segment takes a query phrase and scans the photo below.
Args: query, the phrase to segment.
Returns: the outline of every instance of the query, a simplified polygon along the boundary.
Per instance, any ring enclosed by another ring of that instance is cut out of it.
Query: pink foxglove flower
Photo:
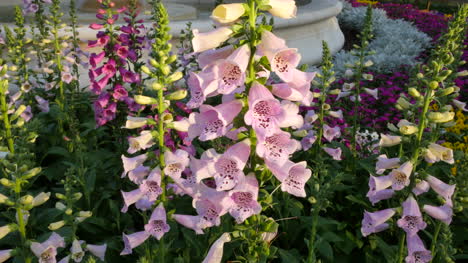
[[[144,227],[146,232],[153,236],[154,237],[158,240],[160,240],[165,233],[169,232],[170,228],[170,227],[166,222],[166,212],[164,207],[162,203],[160,203],[154,210],[152,213],[150,218],[148,222]]]
[[[13,249],[8,249],[6,250],[0,250],[0,263],[6,262],[9,258],[11,258]]]
[[[201,216],[183,215],[177,214],[173,214],[172,217],[175,221],[184,226],[195,231],[197,235],[198,234],[203,234],[203,231],[200,224],[201,220]]]
[[[140,132],[140,136],[135,137],[131,137],[128,139],[129,145],[127,152],[130,154],[136,153],[138,151],[146,149],[154,145],[153,136],[151,132],[152,131],[147,130]]]
[[[86,247],[87,250],[92,254],[97,257],[102,261],[105,262],[105,256],[107,248],[107,244],[101,245],[97,245],[87,244]]]
[[[296,84],[291,82],[292,83],[285,83],[273,84],[272,93],[278,97],[284,99],[301,102],[304,106],[310,106],[312,102],[313,98],[313,94],[310,90],[310,83],[306,83],[301,86],[297,86]]]
[[[41,243],[36,242],[32,242],[31,245],[31,249],[35,256],[39,259],[39,263],[54,263],[56,262],[57,248],[61,247],[65,247],[65,243],[64,238],[57,234],[58,233],[53,232],[51,236],[45,241]]]
[[[367,196],[372,204],[373,205],[379,201],[388,199],[392,197],[394,193],[394,190],[390,189],[386,189],[389,188],[392,184],[392,178],[389,176],[380,176],[378,177],[370,176],[369,183],[369,190],[366,196]]]
[[[157,200],[158,196],[162,193],[161,184],[161,176],[159,167],[155,167],[151,172],[146,179],[141,182],[138,189],[129,192],[125,192],[121,191],[124,201],[124,205],[121,211],[125,214],[128,210],[128,207],[132,204],[136,203],[137,208],[142,210],[146,210],[150,208],[153,203]]]
[[[254,83],[249,92],[248,102],[249,104],[249,109],[244,118],[245,123],[252,126],[259,136],[270,136],[278,132],[279,128],[292,126],[299,129],[303,124],[303,118],[298,113],[298,109],[297,105],[290,103],[285,103],[281,104],[277,99],[275,99],[268,89],[259,83]]]
[[[235,218],[235,219],[238,224],[242,223],[246,219],[255,214],[259,214],[262,209],[261,205],[257,201],[259,188],[257,179],[256,179],[254,174],[244,177],[246,178],[231,191],[230,190],[229,195],[232,201],[232,205],[229,210],[230,215]]]
[[[431,251],[427,250],[419,236],[416,234],[414,235],[408,235],[406,236],[408,251],[408,255],[405,259],[405,263],[427,263],[431,261],[432,260]]]
[[[411,195],[407,200],[403,202],[403,213],[402,218],[397,221],[398,226],[402,228],[409,236],[415,235],[418,231],[426,228],[427,224],[423,220],[418,203]]]
[[[389,175],[392,179],[392,189],[397,191],[402,189],[410,184],[410,179],[409,179],[411,175],[413,167],[413,164],[409,161],[408,161],[404,163],[398,168],[393,170],[392,171]]]
[[[204,141],[211,140],[223,136],[227,133],[227,127],[240,112],[242,108],[242,103],[236,100],[213,107],[209,105],[200,105],[200,113],[192,113],[189,117],[190,125],[188,133],[189,133],[189,138],[192,139],[199,136],[199,140]]]
[[[140,231],[132,234],[127,235],[123,234],[124,248],[120,254],[121,255],[127,255],[132,254],[133,250],[133,248],[137,247],[147,240],[148,239],[150,235],[148,232],[144,231]]]
[[[73,261],[76,262],[81,262],[85,254],[85,253],[82,248],[81,243],[81,242],[75,239],[74,241],[73,239],[71,250],[70,249],[71,254],[70,256]]]
[[[221,59],[225,59],[231,55],[234,51],[234,47],[231,45],[230,45],[217,49],[213,49],[205,51],[199,54],[197,60],[200,68],[204,68],[208,65],[213,63],[213,62]]]
[[[340,136],[341,136],[341,131],[339,126],[333,127],[333,128],[329,126],[326,124],[324,124],[323,131],[323,135],[326,140],[330,142],[334,139]]]
[[[166,165],[164,169],[164,173],[173,178],[178,177],[180,177],[182,173],[189,164],[190,160],[189,159],[189,155],[186,151],[178,149],[173,153],[170,151],[166,151],[164,154],[165,159],[165,163]]]
[[[99,63],[100,64],[102,62],[105,56],[105,51],[102,51],[102,52],[98,54],[94,53],[91,54],[89,60],[89,62],[92,68],[95,69]]]
[[[209,73],[203,73],[205,72],[198,73],[190,72],[188,80],[187,79],[187,84],[190,90],[190,95],[191,95],[190,99],[187,103],[187,106],[191,109],[198,108],[202,105],[206,98],[215,92],[217,88],[217,83],[214,79],[214,75]]]
[[[311,170],[307,169],[307,164],[305,161],[297,163],[295,163],[288,161],[280,167],[275,163],[273,163],[266,161],[267,167],[271,170],[273,174],[281,183],[281,190],[283,191],[299,197],[306,197],[305,186],[306,182],[310,179],[311,175]]]
[[[280,166],[285,163],[294,152],[300,147],[299,142],[291,138],[291,134],[280,130],[278,132],[270,136],[263,137],[259,137],[258,140],[256,150],[257,155],[266,160],[271,162],[275,162]]]
[[[123,154],[121,157],[123,164],[124,170],[124,174],[126,174],[130,171],[136,168],[141,165],[146,161],[147,157],[147,155],[146,154],[142,154],[137,156],[129,158],[130,157],[125,157]]]
[[[309,110],[306,114],[304,118],[304,122],[307,124],[311,124],[317,120],[319,116],[318,115],[314,110]]]
[[[423,180],[416,184],[416,185],[412,190],[413,194],[416,196],[420,195],[428,191],[430,187],[429,183],[427,181]]]
[[[390,209],[381,210],[376,212],[372,212],[364,211],[364,217],[362,221],[362,223],[361,232],[364,237],[369,235],[373,233],[381,232],[389,227],[389,223],[384,223],[391,218],[395,213],[394,209],[390,208]]]
[[[384,170],[397,168],[401,165],[399,165],[400,159],[398,158],[386,158],[388,157],[384,154],[379,156],[376,164],[376,173],[378,174],[382,174],[386,171]]]
[[[150,168],[146,166],[141,165],[136,168],[132,170],[129,171],[127,175],[131,182],[132,181],[134,183],[139,185],[146,177],[150,172]],[[122,178],[125,177],[125,174],[122,174]]]
[[[250,50],[248,45],[243,45],[235,50],[234,52],[225,59],[219,60],[208,66],[204,71],[208,73],[212,72],[217,83],[217,92],[221,94],[229,94],[233,92],[237,87],[243,85],[245,78],[245,73],[250,57]]]
[[[231,206],[232,202],[228,195],[228,193],[224,191],[220,192],[215,189],[205,186],[200,188],[199,194],[197,193],[193,201],[194,206],[200,218],[199,227],[203,229],[215,226],[219,226],[221,222],[220,217],[227,213]]]
[[[323,147],[323,150],[328,154],[335,160],[339,161],[342,160],[341,155],[342,155],[342,151],[340,147],[336,148]]]
[[[229,233],[223,233],[220,238],[217,239],[210,248],[206,257],[202,262],[203,263],[221,263],[223,255],[223,252],[224,244],[231,241],[231,238]]]
[[[456,185],[450,185],[445,183],[437,178],[430,175],[426,178],[426,179],[432,189],[443,198],[444,198],[447,205],[452,206],[453,206],[452,197],[453,194],[455,190]]]
[[[443,222],[448,225],[451,223],[453,214],[453,210],[451,206],[447,204],[438,207],[429,205],[424,205],[423,208],[424,212],[431,216],[432,217]]]
[[[194,52],[202,52],[207,50],[216,48],[224,42],[227,41],[233,32],[230,28],[226,27],[221,27],[209,32],[201,33],[196,29],[193,30],[193,35],[192,44]]]

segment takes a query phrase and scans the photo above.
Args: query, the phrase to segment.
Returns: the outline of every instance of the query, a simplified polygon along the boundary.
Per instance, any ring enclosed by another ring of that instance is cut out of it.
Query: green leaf
[[[317,246],[318,252],[324,257],[328,260],[333,262],[334,254],[333,255],[333,250],[330,244],[322,239],[322,243],[321,241]]]
[[[297,263],[301,262],[298,260],[302,257],[296,249],[288,250],[280,249],[278,250],[281,260],[281,262],[288,263]]]

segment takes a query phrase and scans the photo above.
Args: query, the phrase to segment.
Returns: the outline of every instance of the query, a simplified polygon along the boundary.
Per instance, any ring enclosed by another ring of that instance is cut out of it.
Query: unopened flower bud
[[[151,75],[152,73],[150,69],[146,66],[142,66],[141,68],[142,72],[148,75]]]
[[[154,59],[152,59],[154,58],[150,59],[150,63],[152,66],[156,68],[159,67],[159,63]]]
[[[25,195],[20,198],[20,203],[27,206],[27,205],[31,205],[33,203],[34,197],[31,195]]]
[[[370,60],[369,60],[365,62],[364,65],[365,67],[369,67],[373,65],[373,62]]]
[[[178,131],[185,132],[187,132],[190,125],[189,120],[186,118],[183,119],[178,121],[173,121],[170,126],[170,127]]]
[[[436,81],[431,81],[429,84],[429,88],[433,90],[437,89],[439,87],[439,83]]]
[[[160,68],[162,73],[166,76],[170,74],[171,69],[169,65],[165,65]]]
[[[59,202],[58,201],[55,205],[55,208],[59,210],[63,211],[67,208],[66,207],[63,203]]]
[[[73,199],[76,200],[76,201],[81,199],[83,195],[81,192],[78,192],[73,194]]]
[[[6,202],[6,201],[10,199],[6,196],[0,193],[0,204],[2,204]]]
[[[0,227],[0,239],[4,238],[7,235],[11,232],[16,228],[14,224],[10,224],[12,225],[7,225]]]
[[[66,198],[66,196],[60,193],[57,193],[55,194],[56,198],[63,200],[67,199]]]
[[[151,88],[156,91],[157,91],[163,88],[163,85],[155,81],[156,82],[154,82],[151,84]]]
[[[140,95],[136,95],[134,98],[137,103],[141,105],[146,105],[157,104],[157,100],[154,98],[146,96]]]
[[[398,105],[403,109],[407,109],[411,107],[413,105],[403,97],[400,97],[397,101],[397,105]]]
[[[373,80],[373,75],[371,74],[364,74],[362,75],[365,80]]]
[[[387,126],[388,129],[393,132],[397,132],[400,130],[392,123],[388,123]]]
[[[65,210],[65,214],[67,215],[71,215],[73,212],[74,211],[70,208],[69,208]]]
[[[468,70],[465,70],[461,71],[456,74],[458,78],[459,77],[463,77],[468,76]]]
[[[187,90],[185,89],[180,89],[182,90],[178,90],[166,96],[167,99],[170,100],[181,100],[185,98],[186,98],[187,94]]]
[[[294,131],[292,134],[296,137],[298,137],[302,138],[308,135],[308,131],[306,130],[296,130],[298,131]]]
[[[421,96],[420,92],[415,88],[409,88],[408,92],[412,97],[416,98],[420,98]]]
[[[455,115],[455,113],[453,112],[442,112],[444,113],[438,112],[430,112],[428,115],[428,119],[436,123],[442,123],[452,121]]]
[[[334,95],[338,95],[342,92],[341,91],[340,89],[334,89],[332,90],[331,91],[330,89],[329,94]]]
[[[25,173],[23,176],[24,179],[29,179],[37,175],[41,172],[42,169],[39,167],[35,167],[37,168],[34,168]]]
[[[437,95],[441,97],[446,96],[451,94],[455,91],[454,87],[450,87],[442,90],[439,90],[440,93]]]
[[[48,227],[49,230],[53,231],[57,230],[61,228],[65,225],[65,221],[63,220],[61,220],[50,224]]]
[[[49,200],[51,194],[50,192],[44,193],[46,192],[42,192],[35,197],[34,196],[33,204],[32,202],[33,207],[39,206],[43,204]]]
[[[175,82],[179,80],[183,77],[183,73],[178,71],[178,72],[173,73],[173,74],[168,77],[168,80],[170,83]]]
[[[14,186],[13,182],[5,178],[1,178],[0,180],[0,184],[1,184],[6,187],[10,188]]]
[[[147,118],[139,117],[135,117],[127,116],[127,120],[125,126],[126,129],[133,129],[142,127],[146,125],[148,120]]]

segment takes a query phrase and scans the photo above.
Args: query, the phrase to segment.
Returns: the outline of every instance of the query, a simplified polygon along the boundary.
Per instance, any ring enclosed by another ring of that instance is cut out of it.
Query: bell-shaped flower
[[[6,262],[6,261],[12,257],[12,254],[13,250],[11,249],[7,249],[5,250],[0,250],[0,263]]]
[[[231,45],[227,45],[227,46],[219,48],[220,49],[213,49],[205,51],[199,54],[197,58],[197,61],[201,69],[205,68],[208,65],[213,63],[213,62],[221,59],[225,59],[231,55],[234,51],[234,47]]]
[[[305,137],[303,137],[301,141],[301,145],[303,150],[306,151],[310,149],[317,139],[317,137],[314,130],[310,130]]]
[[[468,111],[468,109],[466,107],[466,103],[455,99],[453,99],[452,102],[455,106],[456,107],[460,110],[463,111]]]
[[[372,204],[373,205],[379,201],[388,199],[392,197],[394,193],[394,190],[390,189],[386,189],[389,188],[392,184],[392,180],[391,176],[387,175],[388,176],[380,176],[378,177],[370,176],[369,183],[369,190],[366,196],[367,196]]]
[[[231,241],[231,237],[229,233],[223,233],[220,238],[217,239],[212,245],[209,250],[207,255],[203,261],[201,262],[204,263],[221,263],[222,261],[224,244]]]
[[[397,222],[398,226],[404,230],[407,234],[409,236],[415,235],[418,231],[426,228],[427,224],[423,220],[418,203],[413,196],[409,196],[407,200],[403,202],[403,213],[402,217]]]
[[[405,263],[426,263],[431,262],[432,258],[431,253],[431,251],[426,249],[422,241],[419,236],[416,234],[414,235],[407,235],[406,238],[408,251],[408,255],[405,259]]]
[[[215,107],[208,105],[200,105],[200,113],[191,113],[189,117],[190,125],[188,133],[190,139],[197,137],[199,137],[199,140],[204,141],[212,140],[219,137],[224,136],[227,132],[227,127],[240,112],[242,108],[242,103],[236,100],[230,102],[221,104]]]
[[[156,201],[158,197],[162,192],[161,183],[161,172],[158,166],[151,171],[151,172],[145,180],[143,180],[138,189],[129,192],[125,192],[121,191],[124,201],[124,207],[120,210],[124,213],[128,212],[128,207],[132,204],[137,203],[137,207],[142,210],[150,209],[148,207]]]
[[[379,90],[377,88],[375,89],[364,88],[364,92],[370,95],[376,100],[378,100],[378,92]]]
[[[275,163],[270,162],[266,161],[266,164],[273,174],[281,183],[281,190],[289,193],[298,197],[306,197],[305,186],[306,182],[310,179],[311,175],[311,170],[307,169],[307,164],[305,161],[297,163],[294,163],[288,160],[284,165],[280,166]]]
[[[271,162],[275,162],[279,165],[283,164],[288,160],[290,155],[294,153],[300,146],[299,142],[291,138],[291,134],[280,130],[278,132],[270,136],[263,137],[259,137],[257,143],[256,151],[257,155],[266,160]]]
[[[127,255],[132,254],[134,248],[137,247],[147,240],[150,236],[149,232],[144,231],[140,231],[129,235],[123,234],[124,248],[120,254],[121,255]]]
[[[202,52],[207,50],[216,48],[224,42],[228,40],[233,32],[229,27],[220,27],[210,32],[200,33],[197,28],[193,30],[193,35],[192,44],[194,52]]]
[[[152,213],[150,218],[148,222],[144,227],[146,232],[153,236],[154,237],[158,240],[160,240],[165,233],[169,232],[170,228],[170,227],[166,222],[166,212],[164,207],[162,203],[160,203],[154,210]]]
[[[307,124],[311,124],[317,120],[319,116],[318,115],[314,110],[308,110],[304,118],[304,123]]]
[[[268,0],[268,5],[272,7],[267,11],[269,12],[274,16],[286,19],[288,19],[296,17],[297,9],[296,3],[295,0]]]
[[[225,59],[221,59],[216,61],[212,64],[207,67],[202,71],[208,74],[212,73],[217,83],[217,92],[221,94],[230,94],[238,87],[244,84],[245,80],[245,72],[247,68],[250,57],[250,50],[249,46],[245,44],[238,48],[231,54]]]
[[[202,72],[198,73],[190,72],[189,77],[187,81],[187,85],[190,90],[190,99],[187,103],[188,108],[192,109],[200,107],[206,99],[210,94],[214,94],[217,88],[217,83],[214,78],[215,78],[214,74],[207,72],[209,73]]]
[[[41,97],[36,95],[35,98],[35,99],[37,102],[38,103],[37,106],[41,112],[43,112],[48,113],[50,109],[49,106],[49,101],[46,100]]]
[[[389,227],[389,223],[384,223],[391,218],[395,213],[394,209],[390,208],[390,209],[381,210],[376,212],[372,212],[364,211],[364,216],[362,221],[361,232],[364,237],[365,237],[373,233],[381,232]]]
[[[401,165],[399,165],[400,159],[398,158],[386,158],[388,157],[384,154],[379,156],[378,157],[376,165],[376,173],[378,174],[382,174],[386,171],[384,170],[397,168]]]
[[[420,180],[422,181],[418,182],[412,190],[413,194],[416,196],[420,195],[428,191],[430,187],[429,183],[426,181],[424,180]]]
[[[49,238],[45,241],[41,243],[36,242],[32,242],[31,245],[31,250],[38,259],[40,263],[56,263],[57,248],[61,247],[65,247],[65,243],[64,238],[57,234],[58,233],[53,232]]]
[[[148,120],[148,118],[139,117],[135,117],[127,116],[127,120],[125,125],[124,128],[129,129],[133,129],[140,128],[146,125]]]
[[[277,97],[291,101],[296,101],[301,103],[306,106],[310,106],[312,102],[313,98],[313,94],[310,90],[310,84],[311,83],[307,82],[300,86],[298,86],[291,82],[292,83],[280,83],[272,85],[272,93]]]
[[[438,207],[429,205],[424,205],[423,208],[424,212],[434,218],[443,222],[448,225],[451,223],[453,214],[453,210],[451,206],[447,204]]]
[[[236,144],[228,148],[224,154],[220,155],[216,155],[211,161],[207,162],[207,166],[206,177],[214,177],[216,184],[216,189],[219,191],[230,190],[235,187],[244,176],[243,170],[249,157],[250,153],[250,141],[247,139]],[[203,179],[198,176],[197,175],[197,180]]]
[[[389,147],[397,145],[401,143],[401,136],[393,136],[391,135],[381,134],[381,139],[379,142],[379,146],[382,147]]]
[[[301,59],[301,56],[295,48],[288,48],[284,40],[276,36],[272,33],[268,31],[264,31],[262,34],[261,42],[258,47],[257,52],[258,55],[267,57],[271,66],[271,71],[276,73],[283,81],[289,84],[292,84],[297,87],[301,87],[311,82],[315,76],[315,73],[299,71],[297,68]]]
[[[392,189],[397,191],[402,190],[406,185],[407,187],[410,183],[410,179],[409,179],[411,175],[413,167],[413,165],[410,161],[406,161],[408,162],[403,163],[399,168],[392,170],[389,176],[391,176],[392,180]]]
[[[123,154],[121,157],[123,164],[124,170],[124,174],[126,174],[130,171],[136,168],[141,165],[146,161],[147,157],[147,155],[146,154],[142,154],[137,156],[129,158],[130,157],[125,157]]]
[[[128,141],[129,143],[129,147],[127,151],[130,155],[138,151],[146,149],[154,145],[153,136],[151,132],[152,131],[147,130],[140,132],[140,136],[134,137],[129,137]]]
[[[80,242],[79,241],[75,239],[74,241],[73,239],[71,250],[70,249],[71,255],[71,259],[75,262],[81,262],[85,254]]]
[[[418,130],[418,126],[415,124],[410,122],[405,119],[403,119],[398,122],[397,127],[398,127],[400,132],[405,135],[410,135],[416,133]]]
[[[430,163],[434,163],[439,161],[443,161],[449,164],[454,164],[455,160],[454,162],[453,150],[434,143],[431,143],[428,147],[425,154],[425,158],[426,162]]]
[[[170,151],[167,151],[164,153],[165,163],[164,173],[169,176],[173,178],[176,177],[180,177],[182,173],[189,164],[190,160],[189,159],[189,155],[186,151],[179,149],[177,149],[174,153]]]
[[[330,142],[334,139],[340,136],[341,136],[341,131],[339,126],[333,127],[333,128],[329,126],[326,124],[324,124],[323,129],[323,135],[326,140]]]
[[[142,183],[143,180],[147,177],[150,172],[150,168],[146,166],[141,165],[136,168],[128,172],[128,177],[133,183],[138,184],[138,185]]]
[[[201,220],[201,216],[198,215],[196,216],[189,215],[173,214],[172,217],[175,221],[184,226],[195,231],[197,235],[198,234],[202,234],[204,233],[202,229],[200,224]]]
[[[298,128],[303,125],[303,118],[298,114],[299,108],[293,103],[286,101],[282,103],[275,99],[269,90],[259,83],[254,83],[251,89],[250,89],[248,98],[249,108],[248,112],[244,115],[244,120],[247,125],[251,125],[259,136],[270,136],[278,132],[280,127],[289,127]]]
[[[251,175],[246,176],[244,180],[236,186],[233,190],[228,193],[232,201],[232,205],[229,209],[230,215],[235,218],[236,222],[240,225],[245,220],[251,216],[255,214],[259,214],[262,209],[261,205],[257,201],[259,188],[257,180],[253,174],[249,174]]]
[[[323,147],[323,150],[328,154],[335,160],[339,161],[343,159],[341,157],[342,153],[342,149],[339,147],[337,148]]]
[[[200,218],[198,226],[202,229],[215,226],[219,226],[221,222],[220,217],[227,213],[229,208],[231,207],[232,202],[228,195],[228,193],[224,191],[220,192],[212,188],[206,186],[202,186],[200,191],[196,195],[193,201],[193,204]]]
[[[335,118],[340,119],[340,120],[343,119],[343,111],[341,110],[337,110],[339,111],[328,111],[328,115]]]
[[[452,199],[451,199],[455,189],[456,185],[450,185],[445,183],[437,178],[433,176],[429,175],[426,179],[432,189],[443,198],[445,199],[446,204],[452,207],[453,205]]]
[[[107,248],[107,244],[101,245],[97,245],[87,244],[86,246],[86,250],[87,250],[92,254],[97,257],[102,261],[105,262],[105,256]]]
[[[213,20],[221,24],[228,24],[236,21],[245,13],[245,9],[243,4],[241,3],[234,3],[232,4],[222,4],[217,6],[213,11],[211,17]]]

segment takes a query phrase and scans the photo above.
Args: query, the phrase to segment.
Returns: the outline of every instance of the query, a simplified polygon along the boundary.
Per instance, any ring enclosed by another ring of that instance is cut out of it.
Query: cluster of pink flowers
[[[141,78],[140,73],[134,71],[129,65],[137,60],[139,52],[141,52],[145,39],[142,35],[144,28],[140,21],[134,24],[132,18],[138,13],[127,12],[126,6],[115,11],[111,8],[115,5],[108,1],[101,1],[102,9],[99,9],[96,17],[102,21],[102,24],[95,23],[90,25],[90,29],[101,30],[97,34],[97,40],[89,41],[88,47],[103,49],[98,53],[92,53],[89,60],[90,67],[89,76],[91,83],[90,90],[99,97],[94,103],[96,123],[99,127],[116,118],[117,110],[119,103],[127,106],[130,112],[135,112],[143,108],[130,96],[133,91],[126,88],[126,85],[130,84],[141,85]],[[125,20],[130,24],[118,28],[120,32],[119,34],[113,33],[114,25],[121,13],[126,14]]]

